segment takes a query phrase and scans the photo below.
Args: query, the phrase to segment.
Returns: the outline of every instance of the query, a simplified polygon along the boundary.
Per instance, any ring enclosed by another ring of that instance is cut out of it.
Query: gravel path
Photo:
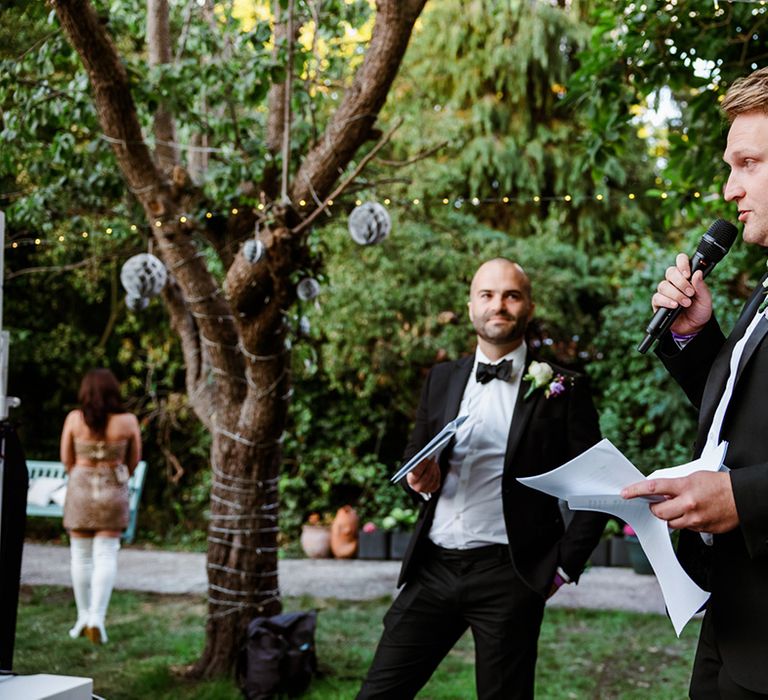
[[[282,594],[288,596],[306,595],[344,600],[366,600],[394,595],[400,563],[395,561],[338,560],[331,559],[281,559],[279,563],[279,580]],[[635,574],[631,568],[613,567],[592,567],[583,574],[577,586],[564,586],[548,604],[554,607],[619,610],[665,614],[663,598],[655,576]],[[200,553],[176,552],[127,548],[119,552],[117,589],[178,594],[204,594],[206,589],[205,555]],[[46,584],[70,586],[68,547],[27,543],[24,549],[21,582],[27,585],[42,585]]]

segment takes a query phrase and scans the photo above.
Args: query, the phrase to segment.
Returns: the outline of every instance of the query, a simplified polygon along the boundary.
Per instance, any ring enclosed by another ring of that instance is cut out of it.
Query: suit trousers
[[[693,669],[689,692],[691,700],[768,700],[768,694],[754,691],[737,684],[729,675],[723,663],[718,647],[711,612],[707,610],[703,621]]]
[[[465,631],[470,628],[474,639],[477,697],[481,700],[530,700],[534,695],[534,680],[538,640],[545,600],[527,587],[513,570],[507,545],[491,545],[471,550],[448,550],[429,543],[425,557],[412,579],[408,581],[384,617],[384,631],[371,666],[358,696],[358,700],[388,699],[401,700],[414,697]]]

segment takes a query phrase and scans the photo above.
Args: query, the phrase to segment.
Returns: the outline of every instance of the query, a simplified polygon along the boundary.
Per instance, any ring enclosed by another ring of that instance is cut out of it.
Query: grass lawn
[[[21,596],[13,670],[21,674],[46,673],[93,677],[94,692],[110,700],[235,700],[242,697],[232,681],[225,679],[192,684],[177,677],[172,668],[193,662],[202,649],[205,608],[202,597],[115,592],[107,619],[110,644],[96,648],[85,639],[70,640],[66,633],[76,616],[70,590],[56,587],[23,587]],[[601,698],[676,700],[687,696],[687,683],[700,622],[692,622],[678,641],[668,620],[657,615],[559,610],[547,610],[541,636],[536,699]],[[322,674],[303,697],[318,700],[345,700],[354,698],[380,635],[380,621],[388,605],[388,600],[352,603],[305,598],[285,600],[285,611],[315,608],[320,611],[317,636],[318,656]],[[443,663],[418,698],[437,700],[461,700],[475,698],[472,638],[466,635]]]

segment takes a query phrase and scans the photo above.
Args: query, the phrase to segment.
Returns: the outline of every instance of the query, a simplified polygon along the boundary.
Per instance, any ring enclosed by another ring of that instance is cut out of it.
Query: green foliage
[[[607,244],[644,231],[647,219],[642,202],[626,210],[626,184],[641,190],[653,183],[650,163],[637,139],[628,138],[640,157],[603,159],[599,142],[583,149],[579,141],[587,126],[581,107],[565,100],[568,82],[577,65],[574,54],[584,46],[590,32],[577,2],[567,5],[519,0],[504,3],[448,1],[427,5],[419,31],[414,35],[395,94],[400,98],[389,109],[406,119],[397,146],[397,155],[404,159],[446,141],[436,158],[418,162],[407,170],[411,178],[406,197],[419,197],[426,204],[448,198],[447,206],[471,212],[485,222],[516,237],[535,235],[558,229],[563,240],[576,240],[583,246]]]
[[[406,530],[410,529],[416,522],[418,514],[417,510],[410,508],[405,508],[395,507],[391,512],[382,519],[382,527],[386,530],[393,530],[400,526]]]

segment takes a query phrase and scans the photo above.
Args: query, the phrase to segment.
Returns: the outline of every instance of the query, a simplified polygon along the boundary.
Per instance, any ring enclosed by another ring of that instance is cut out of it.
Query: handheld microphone
[[[703,236],[691,261],[691,278],[696,271],[701,270],[705,278],[714,267],[727,253],[737,236],[738,232],[735,226],[724,220],[718,219],[709,228]],[[682,311],[684,307],[680,306],[673,309],[663,307],[658,309],[647,326],[645,337],[637,348],[640,353],[645,354],[655,341],[663,335]]]

